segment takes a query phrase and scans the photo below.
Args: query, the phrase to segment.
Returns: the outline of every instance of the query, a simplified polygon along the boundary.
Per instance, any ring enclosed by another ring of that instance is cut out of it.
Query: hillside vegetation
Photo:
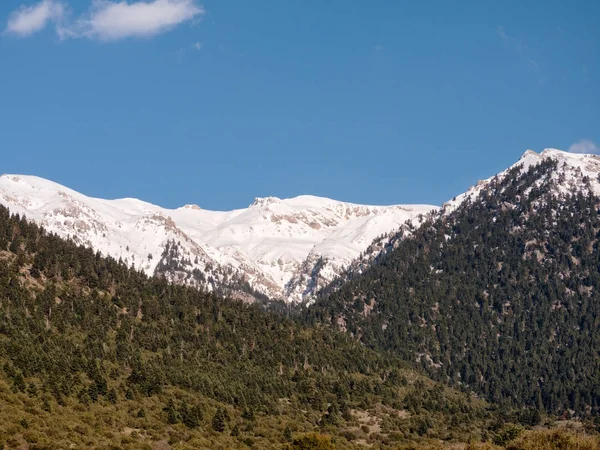
[[[598,449],[594,433],[597,391],[595,276],[589,269],[596,254],[596,200],[591,197],[568,198],[556,205],[558,214],[526,215],[526,207],[544,211],[545,202],[524,203],[506,217],[503,204],[488,203],[482,200],[448,218],[430,222],[365,275],[333,295],[330,309],[321,303],[307,316],[311,324],[251,305],[145,276],[121,263],[47,233],[39,227],[0,207],[0,448],[207,449],[253,448],[260,449],[444,448],[465,449]],[[516,231],[520,220],[556,220],[564,236],[524,245],[525,253],[516,254],[510,236],[525,243],[534,238]],[[510,198],[549,167],[540,167],[498,189]],[[586,420],[565,422],[577,430],[557,430],[552,416],[541,412],[541,406]],[[417,354],[423,369],[439,380],[434,381],[411,367]],[[474,225],[475,221],[495,217],[503,226]],[[511,304],[499,299],[502,289],[511,289]],[[497,239],[496,249],[485,250],[479,243]],[[562,274],[560,283],[541,283],[555,273]],[[491,259],[488,252],[509,258],[503,265]],[[350,334],[336,330],[330,323],[344,324]],[[511,232],[490,238],[511,224]],[[440,229],[452,237],[439,239]],[[549,255],[540,260],[534,250]],[[489,294],[479,294],[481,282]],[[498,339],[485,340],[494,331]],[[489,403],[471,391],[487,396]],[[471,247],[478,257],[469,256]]]
[[[372,443],[383,448],[405,443],[478,441],[489,439],[513,417],[503,417],[485,402],[450,389],[406,368],[394,357],[365,348],[346,335],[324,326],[306,327],[290,319],[241,302],[221,298],[141,274],[112,259],[45,233],[42,229],[0,207],[0,423],[0,443],[9,448],[119,448],[279,448],[286,443],[302,445],[303,435],[320,431],[340,449]]]
[[[329,322],[341,328],[370,347],[389,350],[436,379],[468,391],[473,390],[491,402],[517,408],[527,407],[563,416],[596,416],[600,406],[600,273],[599,268],[600,200],[586,189],[560,194],[559,185],[569,183],[561,175],[556,161],[548,159],[526,170],[515,166],[505,177],[493,180],[476,199],[466,201],[453,212],[434,215],[418,228],[408,226],[402,231],[407,237],[399,240],[368,269],[320,300],[306,315],[310,323]]]

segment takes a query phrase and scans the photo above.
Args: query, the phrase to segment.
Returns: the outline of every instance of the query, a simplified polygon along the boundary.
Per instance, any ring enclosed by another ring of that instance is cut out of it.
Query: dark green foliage
[[[523,428],[513,425],[509,425],[497,433],[493,438],[493,443],[502,446],[506,446],[510,442],[515,439],[523,432]]]
[[[19,371],[13,378],[14,387],[19,391],[24,392],[26,388],[25,382],[23,377],[21,373]]]
[[[199,426],[202,420],[203,416],[200,406],[196,405],[190,407],[185,403],[181,405],[180,414],[182,418],[182,422],[189,428],[195,428]]]
[[[267,440],[261,435],[269,425],[270,442],[293,441],[292,430],[303,434],[321,425],[328,434],[358,425],[352,411],[379,410],[387,430],[400,429],[408,442],[438,432],[470,439],[473,427],[478,437],[497,414],[482,402],[471,404],[467,397],[410,371],[394,356],[373,351],[348,336],[322,324],[304,325],[298,320],[251,305],[167,283],[164,279],[150,278],[114,260],[51,235],[0,207],[0,378],[10,396],[35,404],[57,418],[63,412],[110,409],[138,424],[168,435],[175,443],[182,437],[202,434],[216,440],[256,445]],[[296,449],[303,445],[332,445],[327,437],[314,436],[295,439]],[[507,417],[505,422],[534,421],[533,413]],[[30,414],[27,418],[30,432],[44,422]],[[398,410],[410,410],[410,418],[400,417]],[[450,422],[456,434],[444,432]],[[113,426],[109,418],[103,430]]]
[[[116,404],[117,400],[117,394],[115,389],[113,388],[112,390],[111,388],[107,394],[107,400],[111,403]]]
[[[284,440],[288,442],[291,442],[293,437],[292,431],[289,425],[284,429]]]
[[[37,386],[33,383],[29,383],[27,390],[27,393],[32,397],[37,397],[38,393]]]
[[[517,421],[525,426],[532,427],[540,424],[542,419],[540,411],[536,408],[526,408],[518,413],[517,414]]]
[[[165,412],[167,417],[167,422],[170,424],[175,424],[181,421],[181,417],[179,413],[175,407],[175,405],[172,399],[170,399],[167,405],[164,409]]]
[[[245,408],[242,413],[242,418],[248,420],[254,420],[255,417],[254,412],[252,408]]]
[[[326,437],[317,435],[315,434],[311,434],[294,439],[291,445],[287,448],[291,450],[332,450],[335,448],[330,439]]]
[[[224,408],[218,408],[213,417],[212,422],[212,429],[218,432],[221,433],[225,430],[226,424],[228,420],[228,414]]]
[[[0,364],[16,392],[26,392],[28,379],[37,378],[42,389],[61,403],[68,396],[77,397],[81,403],[116,402],[122,397],[127,400],[161,394],[166,387],[177,387],[244,410],[245,419],[251,420],[256,412],[271,414],[280,398],[291,398],[305,409],[315,409],[320,413],[327,407],[326,396],[341,393],[356,404],[366,401],[375,393],[369,390],[352,389],[354,375],[382,378],[399,362],[357,345],[349,338],[326,327],[305,327],[290,319],[255,306],[171,284],[161,278],[150,278],[116,261],[47,233],[18,216],[10,216],[6,208],[0,208],[0,340]],[[179,404],[166,405],[165,421],[196,426],[198,409],[181,410]],[[396,394],[390,390],[384,393],[391,402]]]
[[[323,425],[335,425],[338,423],[340,415],[338,407],[336,403],[332,403],[328,408],[326,413],[322,416],[321,423]]]
[[[600,407],[600,247],[600,198],[582,193],[554,195],[556,183],[551,175],[556,169],[556,162],[548,160],[521,172],[515,168],[501,181],[495,180],[476,198],[466,202],[452,213],[432,215],[418,228],[407,226],[400,232],[409,237],[399,240],[367,270],[318,302],[306,315],[309,322],[345,323],[348,332],[370,346],[391,350],[405,360],[420,367],[436,379],[480,393],[491,401],[517,406],[528,405],[533,412],[525,420],[529,426],[539,421],[539,408],[555,413],[574,408],[579,414],[597,413]],[[418,399],[407,399],[411,410],[419,407]],[[371,312],[364,313],[367,304]]]
[[[0,376],[15,393],[38,403],[41,409],[60,415],[66,407],[81,410],[109,407],[152,427],[178,430],[182,435],[204,433],[216,439],[228,439],[238,423],[239,442],[258,443],[266,422],[278,428],[268,432],[278,440],[291,438],[283,429],[290,422],[299,433],[320,426],[330,434],[355,420],[349,410],[372,408],[375,404],[403,410],[405,398],[414,390],[405,375],[410,374],[412,382],[420,377],[406,369],[399,359],[365,348],[349,336],[323,325],[307,326],[284,314],[290,312],[278,304],[269,312],[261,305],[250,305],[148,277],[112,259],[49,234],[0,207],[0,307]],[[443,428],[460,403],[446,392],[443,396],[445,408],[430,412],[436,415],[435,428]],[[493,413],[481,405],[466,408],[477,428],[484,427]],[[437,404],[419,396],[419,416]],[[283,407],[287,414],[285,423],[276,421]],[[18,245],[12,246],[19,254],[7,250],[18,235]],[[418,389],[426,393],[431,389],[429,382]],[[218,407],[216,415],[202,416]]]

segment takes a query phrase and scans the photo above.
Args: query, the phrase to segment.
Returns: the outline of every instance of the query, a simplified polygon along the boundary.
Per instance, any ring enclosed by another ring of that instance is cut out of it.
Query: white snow
[[[209,273],[212,267],[227,268],[244,275],[255,289],[272,297],[299,302],[310,289],[301,285],[294,289],[285,289],[287,283],[297,277],[321,256],[327,261],[321,275],[324,281],[330,281],[378,236],[398,228],[401,224],[435,208],[429,205],[369,206],[346,203],[314,196],[301,196],[289,199],[257,198],[248,208],[224,212],[204,210],[195,205],[188,205],[174,210],[161,207],[135,199],[108,200],[88,197],[58,184],[35,176],[3,175],[0,179],[0,203],[8,207],[12,213],[22,214],[61,236],[69,237],[153,275],[168,240],[179,241],[194,267]]]
[[[518,162],[493,177],[480,181],[464,193],[447,202],[443,206],[446,212],[451,212],[467,199],[475,199],[496,176],[499,180],[507,175],[510,170],[519,165],[522,172],[546,159],[553,159],[558,161],[557,171],[553,172],[552,177],[557,183],[557,192],[563,194],[578,191],[586,192],[590,190],[596,195],[600,195],[600,156],[592,154],[577,154],[551,148],[548,148],[539,153],[527,149]],[[586,177],[590,180],[587,184],[583,181]]]
[[[168,240],[180,243],[182,256],[191,262],[185,270],[198,269],[218,282],[224,282],[227,272],[242,276],[255,289],[271,297],[294,301],[305,300],[349,267],[355,266],[359,272],[382,250],[411,234],[406,227],[400,236],[395,233],[404,222],[411,221],[415,226],[420,223],[420,216],[439,208],[428,205],[365,206],[306,195],[288,199],[272,197],[258,198],[247,208],[230,211],[215,211],[205,210],[196,205],[186,205],[177,209],[168,209],[135,199],[108,200],[88,197],[58,184],[35,176],[3,175],[0,179],[0,203],[8,207],[12,213],[19,213],[63,237],[68,237],[143,270],[149,274],[154,274]],[[569,153],[554,149],[547,149],[540,153],[528,150],[514,166],[519,165],[523,171],[549,157],[558,160],[558,169],[551,175],[556,184],[558,193],[589,190],[600,196],[600,156]],[[449,214],[468,198],[475,198],[494,177],[479,182],[464,193],[444,204],[444,212]],[[171,274],[171,280],[179,279],[181,274]],[[503,178],[510,168],[495,176]],[[319,271],[319,261],[325,261]],[[362,252],[365,257],[357,259]]]

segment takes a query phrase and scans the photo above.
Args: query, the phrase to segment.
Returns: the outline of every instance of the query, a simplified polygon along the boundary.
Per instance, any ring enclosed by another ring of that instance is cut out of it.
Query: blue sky
[[[136,197],[171,208],[192,202],[210,210],[246,207],[255,197],[312,194],[365,204],[424,203],[438,204],[467,189],[479,179],[490,176],[516,161],[528,147],[538,151],[550,147],[594,151],[600,143],[600,3],[593,1],[486,2],[323,1],[155,0],[143,3],[79,0],[9,1],[0,2],[0,173],[32,174],[52,179],[89,195],[112,198]]]

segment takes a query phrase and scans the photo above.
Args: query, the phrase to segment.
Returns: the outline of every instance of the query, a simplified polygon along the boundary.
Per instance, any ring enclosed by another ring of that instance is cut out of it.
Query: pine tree
[[[175,405],[172,399],[169,399],[167,406],[163,409],[166,413],[167,417],[167,422],[170,424],[175,424],[180,422],[180,417],[178,412],[175,407]]]
[[[226,425],[225,420],[226,422],[226,413],[222,408],[218,408],[212,420],[212,429],[220,433],[224,432]]]
[[[181,415],[183,423],[189,428],[195,428],[199,426],[202,419],[202,413],[201,409],[197,404],[189,408],[184,404],[181,409]]]

